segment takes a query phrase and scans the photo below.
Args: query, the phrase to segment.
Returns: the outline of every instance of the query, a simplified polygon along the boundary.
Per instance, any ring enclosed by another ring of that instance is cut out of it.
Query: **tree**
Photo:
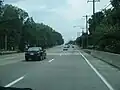
[[[42,23],[36,23],[33,19],[32,17],[29,17],[27,12],[17,7],[10,5],[7,4],[3,6],[3,13],[1,18],[0,16],[0,19],[2,23],[1,25],[0,23],[0,33],[1,31],[0,36],[1,42],[2,44],[0,46],[2,48],[6,48],[2,46],[8,45],[7,46],[7,49],[11,49],[11,47],[14,47],[15,50],[16,48],[22,50],[20,51],[24,51],[26,45],[35,46],[47,47],[51,47],[56,45],[60,45],[64,43],[64,41],[61,34],[52,29],[53,28],[49,26]],[[6,36],[8,37],[7,39],[5,38]],[[5,40],[7,41],[5,44]]]
[[[89,29],[91,35],[93,32],[96,32],[92,30],[94,30],[94,25],[95,27],[99,24],[100,24],[104,17],[104,13],[102,12],[98,12],[94,14],[96,15],[95,16],[91,15],[93,16],[89,19],[89,24],[90,28]],[[93,17],[95,17],[95,21],[93,21]],[[96,29],[95,28],[95,30],[96,30]]]
[[[8,46],[8,48],[14,47],[14,48],[19,45],[21,36],[22,27],[24,20],[28,17],[28,13],[21,9],[11,5],[5,4],[7,5],[3,6],[3,14],[1,18],[1,21],[6,21],[4,23],[0,25],[1,31],[3,33],[1,33],[4,38],[4,36],[11,37],[9,38],[8,38],[6,44],[10,43],[9,44],[13,45],[9,47],[9,45]],[[11,41],[10,40],[8,40],[8,39],[9,39],[11,38],[13,40],[12,42],[14,42],[14,44],[11,44]]]
[[[88,37],[89,41],[88,39],[89,42],[87,43],[90,45],[94,45],[96,48],[97,49],[111,52],[120,53],[120,35],[119,37],[120,31],[120,0],[115,0],[111,1],[111,3],[114,8],[112,9],[107,9],[103,11],[99,12],[98,11],[95,15],[96,19],[95,24],[96,27],[94,32],[93,29],[94,27],[93,22],[93,15],[89,20],[89,27],[90,35]]]
[[[120,8],[120,0],[111,0],[111,3],[114,8]]]

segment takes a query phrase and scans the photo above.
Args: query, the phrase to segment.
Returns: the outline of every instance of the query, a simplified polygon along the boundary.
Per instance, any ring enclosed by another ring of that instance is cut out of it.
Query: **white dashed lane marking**
[[[24,79],[25,75],[21,77],[10,83],[4,86],[5,87],[10,87],[23,79]]]
[[[52,62],[54,59],[50,60],[47,62]]]

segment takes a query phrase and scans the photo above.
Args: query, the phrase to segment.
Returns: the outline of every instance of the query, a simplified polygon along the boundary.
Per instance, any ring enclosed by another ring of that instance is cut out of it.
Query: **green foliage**
[[[114,8],[119,8],[120,6],[120,0],[111,0],[111,3]]]
[[[93,16],[89,19],[89,29],[90,33],[88,37],[88,45],[91,46],[91,45],[95,47],[96,49],[106,51],[117,53],[120,53],[120,0],[112,0],[111,3],[113,7],[113,9],[108,9],[103,12],[103,11],[98,12],[94,15],[96,16]],[[76,39],[76,40],[81,47],[82,41],[83,34],[82,36]],[[95,18],[95,23],[93,23],[93,17],[96,17]],[[94,24],[95,26],[95,32],[94,29]]]
[[[87,33],[82,33],[82,36],[79,37],[75,40],[76,44],[83,48],[86,48],[87,46]]]
[[[5,48],[4,45],[5,47],[5,36],[9,37],[7,39],[7,45],[8,47],[6,48],[10,49],[13,47],[14,49],[18,48],[22,51],[24,51],[26,45],[35,46],[40,46],[45,48],[50,47],[57,45],[60,45],[64,43],[64,41],[61,34],[52,29],[51,27],[42,23],[36,23],[31,16],[30,18],[28,14],[26,11],[25,11],[17,7],[11,5],[5,4],[7,5],[4,5],[2,9],[3,13],[1,17],[0,18],[0,48]]]
[[[89,38],[89,43],[91,43],[95,46],[98,46],[97,49],[105,51],[113,52],[118,53],[120,53],[120,34],[119,36],[120,32],[120,9],[117,7],[119,7],[118,3],[120,3],[120,1],[118,0],[114,0],[111,2],[114,8],[113,9],[109,9],[104,11],[103,14],[104,15],[100,21],[100,19],[96,17],[96,21],[98,21],[100,22],[96,24],[95,32],[94,30],[90,36],[92,38]],[[90,26],[89,28],[90,30],[94,27]],[[89,22],[90,24],[91,26],[91,22]]]
[[[102,20],[103,20],[104,16],[103,12],[98,12],[94,15],[96,16],[93,16],[88,20],[90,21],[88,21],[91,28],[89,30],[91,34],[94,32],[94,26],[99,25]],[[93,17],[94,17],[95,17],[95,21],[93,21]]]

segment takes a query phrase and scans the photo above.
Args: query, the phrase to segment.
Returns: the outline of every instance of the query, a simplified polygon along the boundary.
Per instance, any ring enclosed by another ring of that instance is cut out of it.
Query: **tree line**
[[[45,48],[63,44],[64,42],[62,35],[58,32],[56,31],[51,27],[42,23],[37,23],[32,19],[34,18],[30,17],[28,13],[24,10],[15,6],[7,4],[4,5],[2,1],[0,4],[0,49],[11,50],[19,50],[24,51],[25,47],[28,46],[38,46],[45,47]]]
[[[106,9],[103,10],[95,13],[95,15],[91,15],[93,16],[89,19],[88,24],[89,22],[89,30],[90,34],[88,36],[88,45],[90,46],[94,46],[91,48],[95,49],[105,51],[117,53],[120,53],[120,0],[111,0],[111,2],[112,8]],[[78,43],[81,47],[83,45],[85,49],[86,47],[86,43],[87,37],[86,39],[87,34],[86,33],[82,33],[84,34],[80,37],[76,39],[77,45]],[[93,17],[95,17],[95,22],[93,18]],[[95,31],[94,29],[95,26]]]

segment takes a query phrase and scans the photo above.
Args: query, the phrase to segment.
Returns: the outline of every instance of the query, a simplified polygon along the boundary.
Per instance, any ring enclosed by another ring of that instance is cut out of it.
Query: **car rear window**
[[[29,48],[28,51],[37,51],[42,50],[40,48],[36,47],[32,48]]]

